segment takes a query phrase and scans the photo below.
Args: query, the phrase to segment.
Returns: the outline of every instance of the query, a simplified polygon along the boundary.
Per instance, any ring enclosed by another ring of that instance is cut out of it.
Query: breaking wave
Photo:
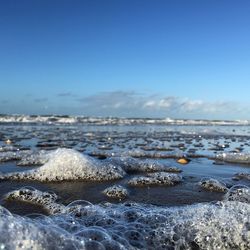
[[[71,116],[63,115],[65,116],[55,115],[42,115],[44,116],[38,115],[0,115],[0,123],[33,123],[56,124],[78,124],[76,123],[84,124],[107,125],[135,125],[139,124],[162,125],[206,125],[221,125],[225,126],[244,125],[250,125],[250,121],[246,120],[231,120],[233,121],[225,120],[202,120],[182,119],[160,118],[156,119],[148,118],[123,118],[109,117],[105,118],[97,117],[75,116]]]

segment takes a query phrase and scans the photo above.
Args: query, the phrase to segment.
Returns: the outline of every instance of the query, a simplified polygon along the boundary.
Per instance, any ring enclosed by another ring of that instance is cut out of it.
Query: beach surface
[[[194,120],[100,118],[57,116],[0,116],[0,214],[1,218],[0,227],[1,233],[0,240],[2,249],[52,249],[56,248],[69,249],[250,249],[250,124],[246,121],[216,121]]]

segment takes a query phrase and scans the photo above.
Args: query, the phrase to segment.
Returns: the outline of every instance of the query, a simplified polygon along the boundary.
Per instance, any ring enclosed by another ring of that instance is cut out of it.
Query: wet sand
[[[72,148],[99,160],[105,162],[113,157],[128,155],[140,160],[152,159],[170,167],[176,167],[183,171],[180,174],[183,178],[180,184],[173,186],[153,186],[133,187],[128,184],[128,180],[135,176],[144,175],[140,173],[130,173],[121,180],[100,182],[82,181],[70,181],[43,183],[35,181],[0,181],[0,190],[1,204],[14,213],[21,214],[36,212],[44,213],[39,207],[29,204],[5,202],[2,197],[8,192],[23,186],[31,186],[43,191],[49,190],[57,193],[64,205],[76,200],[86,200],[96,204],[107,201],[114,203],[127,201],[160,205],[175,206],[186,205],[203,202],[218,201],[222,199],[224,194],[219,192],[212,192],[202,189],[198,183],[204,177],[214,178],[225,183],[228,188],[238,184],[249,185],[249,180],[234,180],[233,176],[239,172],[249,172],[249,164],[234,164],[217,161],[214,157],[223,152],[245,151],[249,150],[247,131],[250,127],[225,127],[224,134],[220,132],[224,128],[218,128],[190,126],[151,126],[147,125],[131,126],[117,126],[111,125],[107,126],[53,125],[49,126],[43,125],[9,125],[2,126],[1,135],[1,142],[2,148],[0,154],[27,152],[32,153],[42,150],[51,151],[61,147]],[[121,201],[106,197],[101,191],[114,184],[121,184],[129,190],[129,196]],[[35,166],[18,166],[16,159],[10,157],[10,159],[3,159],[0,165],[1,173],[8,173],[38,168]],[[190,163],[186,165],[180,164],[175,160],[184,155],[191,159]],[[7,139],[11,140],[10,145],[5,144]]]

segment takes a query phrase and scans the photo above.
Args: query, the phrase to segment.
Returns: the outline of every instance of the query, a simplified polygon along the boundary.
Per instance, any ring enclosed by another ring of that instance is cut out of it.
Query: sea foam
[[[113,157],[110,159],[111,163],[113,163],[122,167],[125,171],[129,173],[132,172],[171,172],[178,173],[182,172],[182,170],[176,167],[170,167],[155,160],[151,160],[145,159],[147,160],[141,160],[130,157],[120,156],[122,157]]]
[[[13,200],[27,202],[37,205],[39,205],[45,209],[49,214],[53,214],[61,212],[64,208],[64,206],[60,204],[56,203],[56,201],[58,197],[55,193],[47,192],[42,192],[38,190],[31,187],[22,187],[22,188],[10,192],[5,195],[5,200],[11,201]]]
[[[232,200],[230,196],[225,196],[225,200],[220,202],[206,203],[177,207],[171,207],[147,205],[135,203],[112,204],[108,203],[98,205],[94,205],[88,202],[80,201],[73,202],[54,215],[48,216],[39,216],[35,218],[22,217],[12,214],[4,208],[0,206],[0,240],[2,249],[56,249],[147,249],[250,249],[250,233],[249,229],[250,215],[250,204],[242,200],[240,192],[235,192],[235,190],[241,191],[242,187],[234,187],[234,197]],[[228,193],[232,193],[231,189]]]
[[[250,188],[248,186],[242,185],[236,185],[232,187],[231,187],[227,193],[225,194],[224,199],[224,200],[231,201],[238,201],[250,204]]]
[[[203,189],[214,192],[226,192],[228,190],[225,184],[215,179],[211,178],[203,178],[199,183],[199,184]]]
[[[113,186],[106,188],[103,192],[105,195],[111,198],[122,199],[127,197],[128,195],[128,190],[124,187],[120,185],[113,185]]]
[[[240,125],[249,125],[250,121],[246,120],[235,120],[231,121],[225,120],[205,120],[179,119],[163,118],[159,119],[141,118],[123,118],[109,117],[105,118],[97,117],[75,116],[46,115],[42,116],[38,115],[0,115],[0,123],[22,123],[27,124],[31,123],[54,124],[84,124],[107,125],[131,125],[146,124],[169,125],[190,125],[194,126],[207,125],[209,126],[214,125],[230,126],[235,125],[235,126]]]
[[[47,162],[42,166],[36,169],[27,171],[0,175],[0,179],[5,180],[5,179],[22,180],[35,180],[43,182],[58,181],[82,180],[101,181],[112,180],[121,178],[126,174],[119,166],[115,166],[110,163],[102,163],[102,162],[82,154],[77,151],[72,149],[67,149],[61,148],[56,150],[45,155],[46,160],[48,158]]]
[[[246,153],[222,153],[217,155],[216,158],[216,159],[227,162],[235,163],[250,164],[250,153],[244,152]]]
[[[140,176],[131,178],[128,182],[129,185],[134,186],[140,186],[157,185],[161,185],[172,186],[177,184],[182,181],[182,177],[176,174],[169,173],[163,172],[158,172],[154,173],[150,173],[145,176]]]

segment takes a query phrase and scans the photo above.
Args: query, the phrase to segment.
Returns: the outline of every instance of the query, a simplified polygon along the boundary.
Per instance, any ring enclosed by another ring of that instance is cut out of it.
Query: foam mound
[[[165,153],[159,152],[149,152],[151,151],[146,152],[142,150],[136,149],[138,150],[135,150],[129,151],[123,154],[126,156],[128,156],[127,155],[134,158],[141,158],[158,159],[165,159],[174,158],[174,159],[183,157],[183,152],[177,150],[173,152],[163,152]]]
[[[103,192],[105,195],[111,198],[122,199],[126,198],[128,195],[128,190],[124,187],[120,185],[113,185],[113,186],[106,188]]]
[[[134,177],[128,181],[128,184],[132,186],[139,186],[158,185],[165,185],[170,186],[178,184],[182,179],[182,177],[176,174],[174,174],[163,172],[158,172],[156,173],[150,173],[146,175],[148,176],[142,176]]]
[[[244,185],[236,185],[232,187],[231,187],[227,193],[225,194],[224,199],[224,200],[229,201],[235,201],[242,202],[250,204],[250,188]]]
[[[20,149],[18,147],[11,145],[2,145],[4,146],[0,146],[0,153],[5,152],[12,152],[17,151]]]
[[[203,178],[199,183],[199,184],[203,189],[214,192],[226,192],[228,190],[225,184],[215,179],[211,178]]]
[[[0,162],[15,161],[20,160],[25,156],[31,152],[30,150],[24,150],[22,151],[6,151],[0,152]]]
[[[130,172],[173,172],[178,173],[182,172],[182,170],[176,167],[169,167],[157,161],[153,160],[139,160],[131,157],[127,157],[121,156],[123,157],[115,157],[111,159],[111,163],[112,162],[121,166],[125,171],[129,173]]]
[[[74,240],[72,236],[66,230],[60,229],[59,225],[53,225],[52,220],[48,217],[42,217],[36,220],[28,219],[30,218],[12,215],[9,211],[2,207],[0,207],[0,218],[1,216],[0,225],[0,245],[2,249],[84,249],[84,244],[80,241]]]
[[[185,249],[189,250],[194,249],[249,249],[250,245],[249,229],[250,213],[250,204],[234,201],[227,201],[212,203],[199,204],[173,208],[163,207],[133,203],[93,205],[90,203],[77,201],[65,207],[63,213],[49,216],[42,216],[32,219],[14,215],[2,207],[0,207],[0,240],[2,249],[88,249]]]
[[[61,212],[64,208],[64,206],[57,203],[55,202],[58,198],[56,194],[54,193],[46,192],[42,192],[38,190],[31,187],[24,187],[17,190],[12,191],[6,194],[4,198],[7,200],[11,201],[13,200],[27,202],[38,205],[42,206],[49,214],[53,214]]]
[[[5,179],[20,180],[35,180],[43,182],[58,181],[83,180],[100,181],[113,180],[123,178],[125,172],[121,168],[110,163],[105,164],[97,160],[84,155],[75,150],[71,149],[65,149],[61,148],[47,154],[48,160],[43,166],[36,169],[27,171],[0,175],[0,179],[5,180]]]
[[[17,166],[41,166],[45,164],[49,159],[49,155],[46,151],[42,150],[38,152],[32,152],[28,154],[24,155],[23,156],[19,162],[18,161]]]
[[[216,159],[220,160],[221,161],[235,163],[250,164],[250,153],[225,153],[226,152],[216,155]]]
[[[248,173],[242,172],[244,173],[238,173],[234,175],[233,179],[238,180],[242,179],[249,180],[250,180],[250,174]]]

